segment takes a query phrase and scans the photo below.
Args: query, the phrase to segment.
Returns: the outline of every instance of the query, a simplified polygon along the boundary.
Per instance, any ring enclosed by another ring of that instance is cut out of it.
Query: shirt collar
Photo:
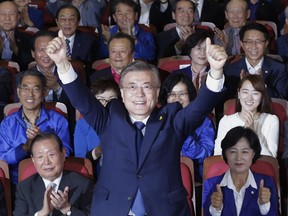
[[[262,68],[263,60],[264,62],[264,57],[262,57],[262,58],[256,66],[254,67],[248,62],[247,58],[245,58],[245,62],[247,66],[249,74],[258,74],[258,71]]]
[[[59,187],[61,179],[62,179],[63,171],[60,176],[53,181],[54,184],[55,182],[56,186],[55,191],[57,191]],[[47,186],[52,182],[46,179],[42,178],[44,182],[45,186],[46,189],[47,187]]]
[[[118,74],[111,66],[111,71],[113,76],[116,83],[119,84],[120,82],[120,74]]]
[[[129,114],[131,121],[133,125],[135,121],[140,121],[134,118],[130,115]],[[147,117],[140,122],[142,122],[146,125],[148,120],[150,116]]]
[[[234,191],[236,191],[235,187],[233,183],[230,171],[230,168],[224,175],[224,176],[221,182],[220,181],[220,186],[226,186]],[[244,189],[248,188],[250,184],[253,188],[257,189],[257,185],[254,177],[253,174],[249,168],[249,171],[248,176],[246,182],[242,188],[241,190]]]

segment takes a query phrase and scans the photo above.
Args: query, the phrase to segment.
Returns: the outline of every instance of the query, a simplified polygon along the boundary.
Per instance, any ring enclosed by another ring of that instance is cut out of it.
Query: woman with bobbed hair
[[[221,142],[222,154],[224,160],[229,167],[228,171],[222,175],[210,178],[205,181],[203,187],[203,202],[204,216],[209,215],[219,215],[224,216],[237,215],[260,215],[273,216],[278,215],[277,193],[275,185],[271,176],[256,173],[250,170],[251,165],[260,157],[261,147],[257,134],[251,129],[247,127],[238,126],[233,128],[229,131]]]
[[[194,163],[195,177],[195,182],[202,182],[203,170],[203,163],[206,157],[213,155],[215,132],[214,126],[210,118],[206,117],[202,124],[184,140],[181,152],[182,156],[186,156],[192,159]],[[194,100],[197,94],[196,90],[191,80],[187,75],[180,73],[174,73],[167,77],[163,83],[160,92],[159,97],[159,101],[163,107],[165,105],[168,103],[179,102],[182,106],[184,108],[192,101]],[[193,118],[193,116],[190,117]]]
[[[270,156],[277,157],[277,153],[279,141],[279,118],[275,115],[271,114],[271,109],[270,100],[267,93],[266,89],[265,84],[261,76],[257,75],[246,75],[240,82],[238,86],[238,96],[236,100],[236,113],[231,115],[226,115],[220,120],[218,128],[218,132],[217,137],[215,142],[214,155],[220,155],[222,151],[220,147],[220,144],[227,132],[232,128],[237,126],[241,126],[248,127],[254,130],[259,137],[262,149],[261,154]]]

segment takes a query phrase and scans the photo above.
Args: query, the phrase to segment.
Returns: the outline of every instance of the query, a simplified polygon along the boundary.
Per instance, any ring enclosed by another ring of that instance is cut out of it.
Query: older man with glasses
[[[206,44],[208,58],[211,68],[207,80],[207,86],[204,85],[195,101],[183,109],[179,103],[173,103],[158,110],[157,106],[160,84],[159,74],[156,67],[141,61],[135,61],[121,72],[120,83],[122,102],[118,100],[112,100],[106,108],[83,86],[66,57],[66,48],[64,39],[60,32],[59,37],[50,42],[47,48],[47,53],[55,62],[59,70],[59,76],[63,84],[64,91],[66,91],[73,104],[83,115],[87,121],[99,135],[102,143],[104,158],[102,169],[94,191],[91,215],[108,216],[122,215],[185,216],[191,215],[187,199],[187,194],[182,182],[180,168],[180,147],[185,137],[198,127],[207,115],[213,108],[218,99],[222,96],[223,78],[223,66],[227,58],[224,48],[212,44],[208,38]],[[210,98],[204,101],[203,98]]]

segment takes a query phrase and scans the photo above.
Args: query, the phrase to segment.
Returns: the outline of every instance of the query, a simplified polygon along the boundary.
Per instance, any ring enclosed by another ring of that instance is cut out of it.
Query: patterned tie
[[[66,41],[66,46],[67,48],[66,53],[67,57],[71,57],[71,53],[70,44],[70,40],[68,39],[64,40]]]
[[[50,182],[47,186],[47,188],[50,187],[54,188],[51,190],[56,191],[56,186],[57,186],[54,182]]]
[[[2,33],[2,37],[4,40],[4,46],[2,52],[2,59],[7,60],[11,60],[12,58],[13,52],[10,48],[10,42],[6,34],[4,33]]]
[[[135,216],[144,216],[145,212],[145,210],[143,198],[141,192],[138,187],[135,199],[131,209]],[[145,126],[145,124],[144,123],[140,121],[135,121],[134,124],[136,128],[137,132],[136,135],[136,140],[137,158],[138,163],[139,161],[141,150],[142,143],[143,139],[143,135],[142,130]]]

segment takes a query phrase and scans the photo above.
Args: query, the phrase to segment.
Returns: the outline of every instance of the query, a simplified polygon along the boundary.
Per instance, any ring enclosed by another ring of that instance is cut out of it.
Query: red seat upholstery
[[[4,190],[4,196],[6,204],[7,214],[7,216],[12,216],[12,206],[11,191],[10,178],[8,165],[5,161],[1,160],[0,161],[0,180],[3,186]]]
[[[93,170],[91,161],[85,158],[67,157],[66,158],[64,165],[64,170],[69,171],[73,171],[93,180]],[[19,182],[24,180],[37,172],[32,160],[32,158],[28,158],[23,160],[19,163],[18,174],[19,172],[18,180]]]
[[[193,162],[190,158],[181,156],[181,161],[180,165],[181,167],[181,171],[182,181],[185,188],[188,194],[187,196],[187,200],[191,211],[192,216],[196,215],[195,214],[195,196],[194,173],[194,169]]]
[[[160,58],[158,62],[158,68],[159,68],[166,71],[171,72],[175,70],[181,69],[179,68],[182,66],[189,65],[191,64],[191,60],[189,56],[174,56],[170,57]]]

